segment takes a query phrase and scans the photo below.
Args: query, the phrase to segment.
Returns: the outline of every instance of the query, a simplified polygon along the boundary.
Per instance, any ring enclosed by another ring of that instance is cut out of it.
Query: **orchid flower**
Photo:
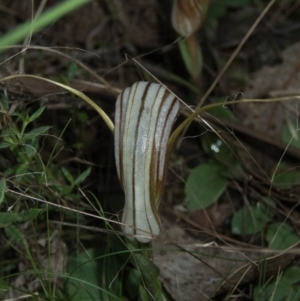
[[[205,17],[209,4],[209,0],[174,0],[174,3],[171,16],[173,28],[183,37],[187,37],[195,33],[200,27]]]
[[[209,4],[209,0],[173,0],[173,6],[171,16],[172,25],[175,31],[181,36],[186,38],[178,41],[178,45],[185,65],[188,71],[194,80],[197,80],[200,74],[203,65],[203,61],[201,49],[197,38],[196,33],[200,27],[204,20],[208,9]]]
[[[98,112],[110,130],[115,134],[115,151],[117,170],[120,181],[125,193],[125,206],[122,218],[123,225],[122,230],[131,237],[135,237],[140,243],[148,243],[152,238],[160,233],[160,220],[158,214],[158,207],[163,191],[168,160],[173,146],[177,138],[188,124],[196,117],[202,113],[216,107],[239,103],[270,102],[287,101],[292,97],[284,97],[269,99],[248,99],[228,101],[222,103],[210,104],[199,108],[188,116],[171,134],[171,130],[179,111],[180,105],[177,97],[160,84],[145,82],[137,82],[119,94],[116,105],[115,126],[109,117],[95,102],[82,92],[61,83],[34,75],[22,74],[9,76],[0,79],[0,83],[18,78],[30,78],[47,82],[60,87],[79,97]],[[299,95],[292,98],[300,99]]]
[[[166,169],[169,155],[168,146],[168,142],[172,127],[177,116],[180,106],[179,102],[175,95],[159,84],[146,82],[137,82],[130,87],[125,89],[118,97],[116,105],[114,138],[115,140],[115,154],[117,170],[120,182],[125,192],[125,206],[122,217],[122,229],[124,233],[135,236],[138,241],[142,243],[148,243],[153,236],[159,235],[160,230],[160,220],[157,212],[160,199],[162,195],[165,181]]]

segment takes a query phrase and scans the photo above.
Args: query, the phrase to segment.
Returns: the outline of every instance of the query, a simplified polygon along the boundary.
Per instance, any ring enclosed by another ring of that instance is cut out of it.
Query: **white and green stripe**
[[[123,231],[127,234],[135,235],[137,240],[143,243],[148,243],[152,236],[158,235],[160,231],[160,220],[157,212],[160,199],[163,192],[167,162],[167,145],[173,124],[177,116],[180,106],[178,99],[160,84],[145,82],[137,82],[131,87],[124,90],[119,96],[116,103],[115,126],[115,153],[117,170],[120,181],[125,193],[125,206],[122,217]]]

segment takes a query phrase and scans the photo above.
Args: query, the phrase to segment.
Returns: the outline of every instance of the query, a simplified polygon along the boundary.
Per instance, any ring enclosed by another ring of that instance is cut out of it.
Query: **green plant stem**
[[[146,243],[141,243],[127,239],[127,243],[128,249],[132,251],[133,258],[132,262],[140,272],[141,276],[141,281],[140,286],[142,286],[143,292],[143,297],[140,298],[144,301],[148,300],[165,301],[166,299],[163,292],[162,285],[159,279],[159,275],[160,273],[158,269],[153,262],[153,255],[152,242]]]
[[[23,39],[30,34],[37,31],[50,24],[54,21],[58,19],[84,4],[92,0],[66,0],[65,2],[61,3],[50,9],[44,13],[37,19],[28,21],[9,32],[0,39],[0,47],[8,46],[14,44]],[[0,52],[4,50],[5,49],[0,49]]]
[[[153,259],[152,242],[148,242],[150,243],[138,243],[139,247],[141,251],[141,254],[147,258],[152,261]]]
[[[39,270],[36,265],[29,248],[27,244],[25,246],[27,257],[28,255],[28,258],[32,265],[37,277],[38,277],[40,284],[46,296],[47,297],[48,297],[48,293],[46,288],[45,287],[43,280],[41,276],[41,274]]]
[[[16,75],[8,76],[4,78],[0,78],[0,83],[6,81],[11,80],[17,78],[32,78],[40,80],[51,83],[52,84],[62,88],[77,96],[87,103],[89,105],[99,114],[106,124],[111,132],[113,133],[114,131],[114,125],[110,118],[108,116],[95,102],[86,95],[80,91],[79,91],[61,83],[48,79],[38,76],[26,74],[22,75]]]
[[[168,142],[168,152],[170,152],[176,140],[186,127],[188,127],[191,122],[192,122],[194,118],[198,117],[203,113],[213,108],[222,106],[225,107],[229,105],[237,104],[241,103],[264,103],[281,102],[289,100],[294,98],[296,99],[300,99],[300,96],[294,96],[290,97],[282,97],[278,98],[262,99],[246,99],[240,100],[226,101],[222,103],[220,103],[210,104],[203,107],[197,109],[193,112],[174,130]]]

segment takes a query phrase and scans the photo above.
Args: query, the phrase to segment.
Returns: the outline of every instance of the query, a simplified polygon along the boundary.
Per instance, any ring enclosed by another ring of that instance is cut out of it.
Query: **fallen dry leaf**
[[[272,67],[265,66],[255,74],[254,78],[248,84],[243,94],[243,98],[263,98],[270,97],[270,95],[278,95],[282,96],[291,94],[290,91],[299,91],[300,87],[300,42],[299,42],[289,47],[282,52],[282,63]],[[296,121],[297,110],[299,114],[298,102],[297,99],[282,103],[258,103],[240,104],[236,106],[234,111],[237,118],[242,124],[261,133],[266,133],[268,136],[278,140],[281,139],[281,135],[283,127],[286,123],[286,119],[290,118],[294,121]]]
[[[232,205],[230,204],[221,204],[216,206],[212,206],[206,209],[194,211],[195,212],[188,212],[187,214],[187,218],[191,220],[193,223],[197,224],[202,228],[211,230],[216,229],[221,226],[226,219],[234,213],[234,209]]]
[[[178,301],[203,300],[208,300],[216,294],[232,290],[236,285],[254,281],[259,276],[261,259],[268,257],[262,255],[259,250],[240,251],[233,246],[225,248],[214,243],[210,243],[197,239],[188,232],[178,225],[176,218],[173,217],[169,218],[162,216],[162,233],[159,240],[153,241],[154,255],[154,262],[160,269],[160,278],[165,287],[173,298]],[[294,256],[285,254],[268,260],[269,264],[266,264],[266,277],[271,274],[276,275],[283,268],[293,260]]]

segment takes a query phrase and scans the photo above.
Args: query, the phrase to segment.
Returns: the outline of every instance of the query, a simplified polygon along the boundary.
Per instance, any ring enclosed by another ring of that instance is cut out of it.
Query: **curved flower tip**
[[[209,0],[174,0],[171,18],[173,27],[177,33],[184,37],[187,37],[195,33],[200,27],[205,17],[209,4]]]
[[[160,220],[158,214],[158,207],[164,186],[167,162],[169,153],[167,147],[168,141],[173,124],[177,116],[180,106],[179,102],[175,95],[166,90],[162,85],[154,83],[144,82],[137,82],[131,87],[124,90],[117,99],[115,117],[115,131],[114,135],[115,143],[115,154],[118,176],[125,193],[125,206],[122,217],[123,232],[136,237],[139,242],[146,243],[150,241],[152,237],[160,234]]]

